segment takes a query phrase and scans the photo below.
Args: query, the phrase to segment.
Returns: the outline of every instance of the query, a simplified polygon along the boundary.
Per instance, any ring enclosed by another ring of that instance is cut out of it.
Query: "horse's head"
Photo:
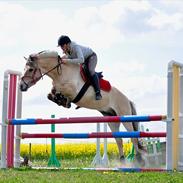
[[[60,62],[60,58],[57,52],[53,51],[43,51],[36,54],[32,54],[27,58],[23,57],[26,59],[25,71],[21,79],[19,84],[21,92],[22,91],[27,91],[28,89],[29,88],[37,83],[44,75],[48,75],[51,76],[51,74],[54,74],[56,67],[58,73],[58,69],[61,63]]]
[[[20,86],[20,90],[23,91],[27,91],[28,89],[29,88],[35,84],[36,84],[37,80],[38,82],[42,76],[42,74],[40,68],[38,66],[37,59],[38,61],[38,56],[37,54],[33,54],[31,55],[27,58],[23,57],[25,58],[27,62],[26,63],[24,71],[25,69],[25,71],[22,77],[21,78],[19,85]]]

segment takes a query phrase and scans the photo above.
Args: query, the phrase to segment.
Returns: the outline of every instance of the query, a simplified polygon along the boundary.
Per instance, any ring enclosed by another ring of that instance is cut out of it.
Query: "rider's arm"
[[[76,64],[80,63],[78,64],[84,63],[84,57],[81,49],[80,46],[76,45],[75,47],[74,45],[74,50],[73,50],[76,54],[77,58],[72,58],[74,59],[70,58],[69,59],[69,55],[68,58],[64,59],[63,60],[63,61],[71,63],[76,63]]]

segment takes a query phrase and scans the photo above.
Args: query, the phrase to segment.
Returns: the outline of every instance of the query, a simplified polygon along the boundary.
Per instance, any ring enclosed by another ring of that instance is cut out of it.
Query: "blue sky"
[[[97,70],[103,70],[105,78],[127,95],[136,105],[139,114],[166,114],[166,85],[167,65],[169,61],[174,60],[182,63],[183,21],[183,2],[178,0],[152,0],[146,1],[130,0],[112,1],[102,0],[80,1],[76,0],[46,1],[0,1],[0,25],[1,29],[0,34],[0,81],[1,87],[3,82],[3,72],[8,69],[23,71],[25,63],[23,56],[27,56],[32,53],[47,49],[55,50],[62,54],[61,50],[56,47],[57,43],[57,38],[62,34],[66,34],[70,36],[72,40],[84,45],[90,46],[98,55],[99,60]],[[36,117],[49,118],[51,114],[56,114],[57,117],[66,116],[89,116],[100,115],[98,112],[89,110],[81,109],[75,112],[73,104],[72,109],[68,110],[58,107],[47,100],[46,96],[51,87],[51,80],[45,77],[45,78],[23,95],[23,117]],[[62,130],[62,132],[70,132],[69,130],[75,129],[85,132],[94,130],[95,126],[91,125],[71,126],[65,125],[57,128]],[[150,126],[152,130],[164,130],[166,125],[160,124],[160,126]],[[37,131],[44,131],[46,127],[35,127],[31,127]],[[0,98],[0,103],[2,104],[2,97]],[[24,127],[26,131],[30,127]],[[0,112],[3,110],[0,105]]]

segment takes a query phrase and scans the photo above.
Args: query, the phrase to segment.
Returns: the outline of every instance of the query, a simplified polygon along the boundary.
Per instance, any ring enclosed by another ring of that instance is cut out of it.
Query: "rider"
[[[101,100],[102,98],[101,92],[100,91],[99,80],[97,75],[95,72],[95,70],[97,62],[97,56],[95,52],[90,48],[79,45],[76,43],[72,41],[71,41],[69,37],[65,35],[63,35],[59,37],[58,42],[58,46],[60,46],[63,51],[65,55],[62,58],[62,62],[65,63],[71,63],[82,64],[84,63],[88,71],[89,77],[92,84],[94,88],[96,96],[96,100]]]

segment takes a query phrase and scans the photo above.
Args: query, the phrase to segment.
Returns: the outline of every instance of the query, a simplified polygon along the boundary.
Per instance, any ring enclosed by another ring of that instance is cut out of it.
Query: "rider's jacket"
[[[84,62],[88,57],[94,53],[92,49],[91,48],[79,45],[77,43],[73,42],[70,43],[71,51],[68,53],[66,53],[67,58],[66,59],[68,62],[73,63],[84,63]]]

